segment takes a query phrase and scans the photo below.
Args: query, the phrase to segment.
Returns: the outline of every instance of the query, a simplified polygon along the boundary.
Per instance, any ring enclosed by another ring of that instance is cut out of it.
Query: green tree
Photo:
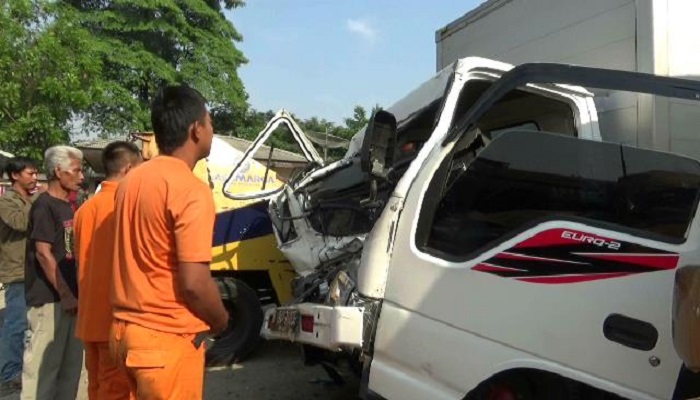
[[[345,127],[344,131],[343,136],[352,136],[363,127],[367,124],[368,120],[367,112],[365,108],[359,105],[356,105],[353,110],[353,116],[348,118],[344,118]]]
[[[0,94],[0,142],[3,150],[19,154],[24,154],[41,159],[46,148],[59,143],[67,143],[69,139],[69,123],[74,116],[87,109],[98,93],[94,84],[100,75],[100,64],[96,60],[89,33],[85,30],[70,23],[70,18],[62,18],[64,12],[56,2],[35,0],[4,0],[0,6]]]
[[[99,89],[102,95],[86,114],[87,123],[107,134],[134,129],[150,129],[149,104],[158,88],[167,83],[186,83],[196,88],[208,99],[213,110],[226,110],[237,119],[243,117],[241,110],[247,109],[247,97],[242,83],[237,74],[237,68],[248,61],[233,43],[243,39],[224,15],[224,9],[231,9],[244,5],[241,0],[64,0],[60,1],[71,9],[75,18],[72,22],[89,31],[96,45],[103,68],[103,78]]]
[[[265,111],[258,111],[252,108],[244,109],[237,109],[216,109],[212,110],[212,122],[216,133],[243,138],[249,140],[255,139],[259,133],[274,116],[275,112],[271,110]]]
[[[362,105],[356,105],[353,110],[353,115],[343,120],[345,125],[339,133],[339,136],[349,139],[353,136],[369,122],[369,118],[381,108],[377,103],[368,114],[367,110]]]

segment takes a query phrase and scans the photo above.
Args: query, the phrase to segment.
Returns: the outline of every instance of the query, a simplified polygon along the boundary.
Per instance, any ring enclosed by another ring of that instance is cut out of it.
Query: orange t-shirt
[[[111,305],[109,295],[110,284],[112,279],[112,262],[114,247],[114,198],[117,188],[118,182],[106,181],[102,183],[102,190],[85,202],[77,211],[74,218],[74,229],[75,247],[77,251],[79,296],[78,301],[78,310],[76,330],[76,336],[84,341],[103,342],[108,341],[112,317]]]
[[[178,262],[211,262],[215,209],[212,195],[207,185],[196,177],[183,160],[167,156],[158,156],[131,171],[118,186],[116,197],[115,224],[116,231],[112,301],[115,318],[156,330],[174,333],[195,333],[209,330],[209,326],[188,309],[180,292],[177,280]]]

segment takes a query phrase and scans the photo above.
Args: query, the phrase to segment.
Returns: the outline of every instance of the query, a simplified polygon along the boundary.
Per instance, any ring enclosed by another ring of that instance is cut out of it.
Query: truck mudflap
[[[334,351],[350,348],[361,348],[363,337],[363,323],[364,307],[337,307],[308,303],[302,303],[291,306],[270,308],[266,310],[260,336],[266,339],[277,339],[303,343]]]

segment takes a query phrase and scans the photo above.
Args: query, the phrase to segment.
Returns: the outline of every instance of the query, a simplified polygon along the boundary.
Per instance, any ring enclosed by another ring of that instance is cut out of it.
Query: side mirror
[[[383,110],[378,110],[370,119],[366,128],[360,155],[361,170],[377,178],[386,179],[391,167],[396,159],[396,144],[397,124],[395,116],[391,113]]]

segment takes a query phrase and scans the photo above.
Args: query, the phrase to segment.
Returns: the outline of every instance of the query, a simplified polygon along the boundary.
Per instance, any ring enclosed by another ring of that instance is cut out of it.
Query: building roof
[[[124,136],[107,139],[101,139],[79,142],[74,145],[83,152],[86,162],[92,167],[94,171],[100,174],[104,174],[104,169],[101,162],[101,155],[102,151],[109,143],[119,140],[129,140]],[[304,164],[308,162],[304,156],[293,152],[280,149],[273,149],[271,160],[272,166],[283,168],[295,167]],[[252,142],[244,139],[231,136],[215,135],[217,137],[225,141],[235,149],[244,152],[251,146]],[[253,157],[257,162],[267,163],[270,150],[270,146],[261,146]],[[141,147],[141,140],[136,141],[137,146]]]
[[[127,140],[127,138],[123,136],[119,137],[115,137],[110,139],[101,139],[77,142],[74,146],[82,151],[85,160],[96,173],[100,174],[104,174],[104,170],[101,159],[102,150],[109,144],[114,141]],[[140,140],[135,144],[140,147]]]

